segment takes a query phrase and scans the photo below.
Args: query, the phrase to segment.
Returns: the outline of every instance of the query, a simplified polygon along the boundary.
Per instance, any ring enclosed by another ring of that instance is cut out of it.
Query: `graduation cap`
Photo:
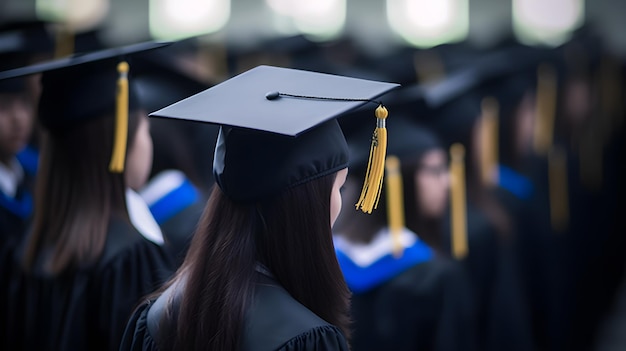
[[[347,167],[349,154],[346,141],[336,118],[347,112],[364,104],[392,89],[397,88],[398,84],[367,80],[301,70],[268,66],[258,66],[215,86],[151,114],[149,116],[199,121],[221,125],[213,162],[214,176],[222,191],[231,199],[238,202],[252,202]],[[366,180],[363,193],[359,206],[364,212],[371,212],[377,201],[382,181],[386,143],[385,119],[387,115],[386,109],[380,104],[376,111],[377,123],[370,152],[372,162],[370,177]]]
[[[169,44],[157,42],[146,42],[137,44],[78,55],[0,72],[0,80],[12,79],[42,72],[42,91],[39,102],[38,119],[43,126],[52,132],[58,132],[107,115],[115,115],[116,120],[114,148],[109,169],[113,172],[123,172],[125,160],[129,111],[135,110],[139,107],[137,95],[128,78],[129,65],[125,60],[131,55],[158,48]]]
[[[0,71],[8,70],[22,66],[31,62],[32,58],[36,55],[53,51],[54,47],[52,35],[48,30],[46,22],[34,20],[21,20],[4,23],[0,27]],[[0,93],[20,93],[26,89],[26,84],[24,78],[19,78],[9,79],[0,81]]]
[[[42,53],[50,53],[54,51],[54,39],[52,33],[48,27],[49,23],[38,20],[20,20],[5,23],[0,26],[0,54],[7,53],[20,53],[26,55],[32,55]]]

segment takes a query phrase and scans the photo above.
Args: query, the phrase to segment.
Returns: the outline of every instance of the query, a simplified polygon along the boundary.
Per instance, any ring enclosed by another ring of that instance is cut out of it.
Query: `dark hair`
[[[112,150],[114,130],[113,116],[104,116],[72,128],[43,132],[39,167],[35,192],[35,207],[32,231],[28,239],[23,264],[26,270],[32,270],[40,252],[50,248],[52,253],[43,268],[56,276],[72,268],[93,263],[99,258],[104,248],[110,217],[115,216],[128,220],[128,215],[125,199],[125,186],[124,173],[111,173],[108,168]],[[137,129],[139,118],[143,118],[140,112],[129,113],[128,133],[129,137],[127,145],[132,145]]]
[[[321,318],[338,327],[349,337],[349,301],[350,295],[335,255],[330,224],[330,201],[332,188],[336,174],[331,174],[290,189],[277,197],[252,205],[244,205],[233,202],[223,194],[219,187],[214,188],[195,234],[185,261],[174,278],[166,287],[184,279],[185,285],[176,328],[177,334],[173,343],[176,350],[204,349],[221,350],[239,350],[245,315],[251,303],[254,292],[255,266],[258,261],[268,267],[278,281],[294,298]]]

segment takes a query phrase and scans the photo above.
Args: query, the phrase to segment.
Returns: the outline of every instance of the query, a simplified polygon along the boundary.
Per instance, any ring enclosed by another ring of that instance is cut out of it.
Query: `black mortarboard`
[[[398,84],[366,80],[301,70],[266,66],[258,66],[204,91],[151,114],[151,116],[200,121],[222,125],[218,139],[214,159],[214,176],[222,191],[236,202],[253,202],[311,180],[337,171],[348,166],[349,153],[346,141],[336,118],[392,89],[397,88]],[[378,127],[384,129],[384,116],[380,115],[377,108]],[[380,134],[381,145],[386,146],[386,130]]]
[[[80,124],[92,119],[100,118],[108,114],[116,116],[116,139],[110,170],[118,172],[122,171],[126,149],[127,118],[129,112],[139,107],[135,90],[128,81],[128,64],[124,61],[131,55],[158,48],[167,45],[167,43],[145,42],[137,44],[77,55],[6,71],[0,73],[0,80],[8,79],[41,73],[42,91],[39,102],[38,119],[45,128],[52,131],[60,131]]]
[[[48,27],[49,23],[37,20],[21,20],[4,23],[0,27],[0,53],[21,53],[25,55],[32,55],[40,53],[52,53],[54,50],[54,40],[53,35]]]
[[[52,52],[54,48],[52,36],[47,27],[47,23],[42,21],[28,20],[21,20],[17,21],[13,21],[0,25],[0,71],[12,69],[31,63],[31,59],[36,55],[41,53]],[[0,81],[0,92],[5,93],[18,93],[26,90],[26,84],[24,78],[20,77]]]

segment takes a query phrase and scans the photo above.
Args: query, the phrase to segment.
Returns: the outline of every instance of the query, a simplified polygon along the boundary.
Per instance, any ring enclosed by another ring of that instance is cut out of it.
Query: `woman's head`
[[[155,112],[155,116],[208,122],[221,125],[215,150],[213,169],[216,184],[178,277],[187,275],[186,302],[179,317],[177,349],[187,349],[197,347],[225,350],[236,350],[245,317],[254,290],[255,266],[258,261],[267,266],[278,282],[297,300],[323,319],[339,327],[348,335],[349,292],[335,255],[331,230],[342,205],[340,189],[345,181],[349,158],[348,145],[336,118],[398,85],[269,66],[259,66],[234,77],[212,88]],[[372,108],[370,131],[374,129],[375,116]]]
[[[413,182],[415,185],[415,195],[419,215],[424,218],[435,219],[440,219],[444,215],[448,202],[448,192],[450,183],[448,168],[448,158],[444,148],[434,148],[427,151],[423,154],[419,163],[413,170]]]

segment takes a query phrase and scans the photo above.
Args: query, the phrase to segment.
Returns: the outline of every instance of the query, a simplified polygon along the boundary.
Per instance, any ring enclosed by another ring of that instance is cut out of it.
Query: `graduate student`
[[[156,48],[161,44],[143,43],[39,64],[1,73],[0,79],[42,72],[42,90],[37,117],[44,129],[36,188],[33,224],[16,253],[16,268],[9,281],[1,283],[9,289],[6,320],[7,340],[1,340],[4,349],[71,350],[114,350],[118,348],[126,320],[142,296],[160,286],[171,275],[172,263],[164,248],[145,239],[132,224],[126,197],[127,188],[144,183],[150,168],[152,150],[147,117],[138,104],[132,82],[128,77],[128,63],[122,60],[134,53]]]
[[[396,87],[394,84],[271,66],[258,66],[207,90],[156,112],[154,116],[204,121],[221,125],[213,165],[216,183],[183,265],[165,289],[146,299],[130,319],[120,350],[183,350],[200,349],[235,350],[348,350],[350,332],[349,305],[350,294],[336,259],[331,229],[340,211],[342,202],[340,190],[348,173],[349,151],[342,130],[335,119],[343,113]],[[386,108],[372,106],[372,117],[369,121],[379,137],[374,153],[376,162],[380,162],[384,152]],[[364,211],[372,211],[382,175],[377,167],[366,184],[366,201],[361,204]]]
[[[29,145],[32,140],[36,139],[35,124],[36,101],[39,89],[34,77],[18,77],[0,81],[0,247],[8,247],[19,239],[28,225],[32,215],[32,195],[37,165],[37,152]],[[45,23],[38,21],[14,21],[0,25],[0,71],[16,68],[44,58],[46,54],[52,51],[52,42],[51,35],[46,29]]]
[[[369,215],[356,211],[352,205],[359,195],[358,185],[368,161],[359,155],[367,154],[361,133],[354,133],[349,140],[353,150],[349,181],[344,192],[344,209],[340,216],[340,225],[335,231],[335,244],[340,265],[353,296],[351,304],[353,323],[353,350],[473,350],[475,346],[473,303],[468,276],[460,263],[441,254],[442,226],[447,206],[449,184],[447,152],[433,132],[401,115],[388,122],[389,140],[385,183],[377,211]]]
[[[429,87],[425,93],[427,102],[432,109],[430,113],[434,128],[440,135],[447,149],[456,144],[463,146],[466,155],[462,161],[465,175],[458,177],[465,182],[466,196],[464,212],[465,222],[461,224],[454,220],[454,206],[450,207],[452,219],[444,221],[446,246],[449,252],[461,261],[469,272],[477,314],[477,328],[478,350],[532,350],[533,344],[526,297],[521,290],[520,273],[513,253],[514,223],[494,193],[494,187],[484,166],[492,149],[486,141],[485,134],[487,116],[491,113],[489,99],[479,87],[492,75],[493,65],[502,64],[502,55],[486,57],[473,63],[464,69],[447,76],[444,80]],[[467,238],[467,251],[462,254],[455,251],[454,242],[455,227],[465,227]]]
[[[0,81],[0,254],[2,258],[7,257],[21,237],[30,222],[32,214],[32,194],[35,169],[20,156],[20,151],[25,148],[32,133],[34,115],[27,90],[25,78],[15,78],[7,80]],[[5,54],[0,56],[0,70],[17,57]]]

